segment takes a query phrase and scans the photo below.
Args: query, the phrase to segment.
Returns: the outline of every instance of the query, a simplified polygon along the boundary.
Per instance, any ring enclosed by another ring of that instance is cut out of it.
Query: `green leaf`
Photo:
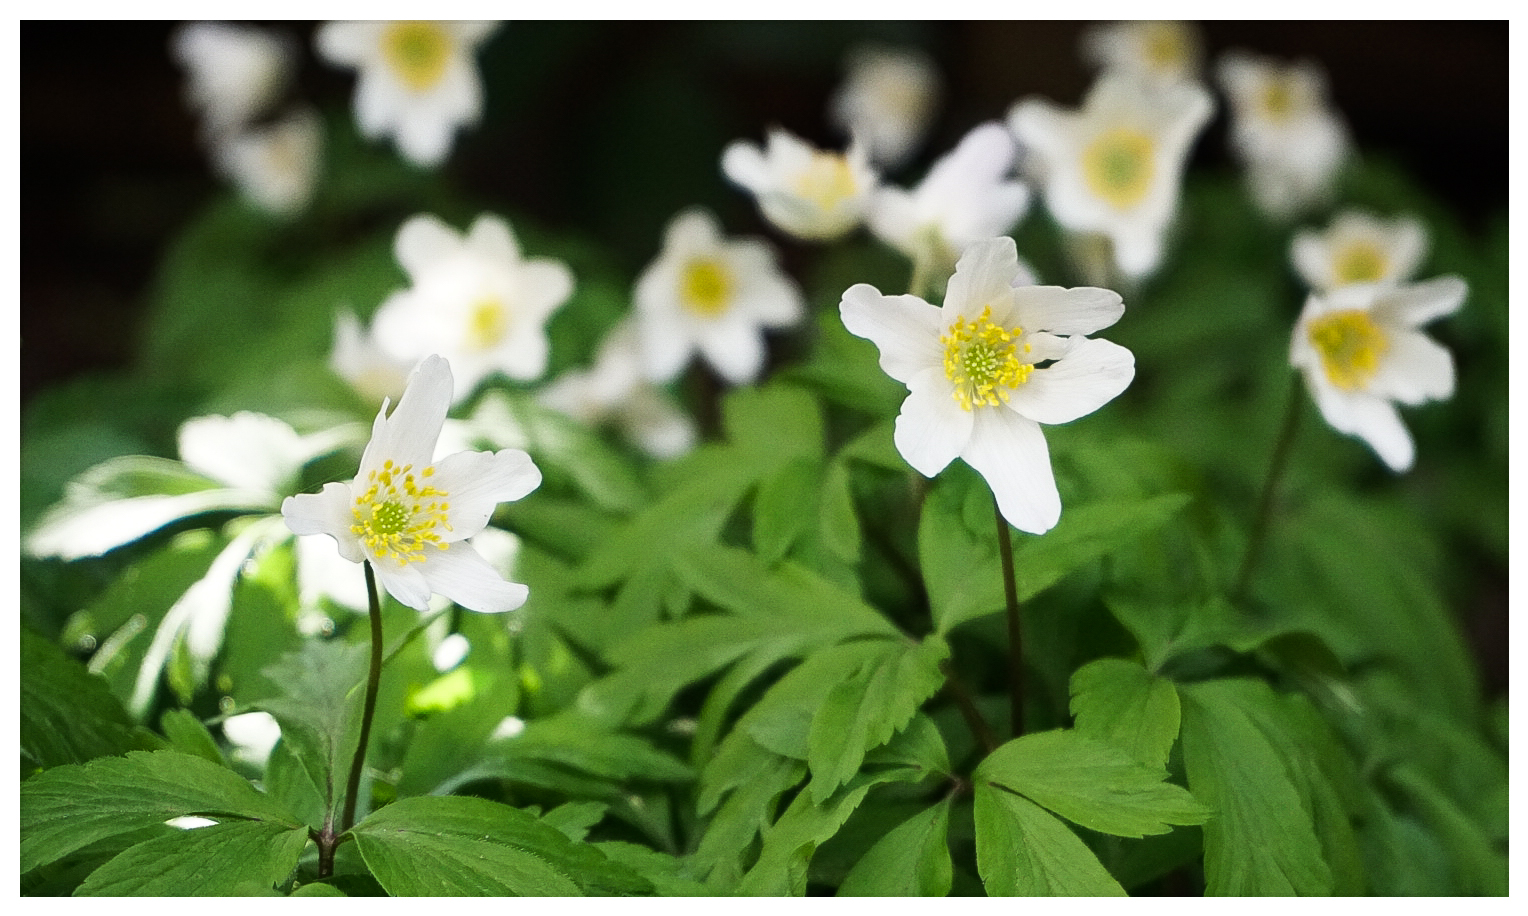
[[[1172,826],[1202,824],[1209,813],[1180,787],[1165,782],[1166,772],[1161,766],[1149,767],[1136,761],[1118,747],[1067,729],[1025,735],[1005,743],[981,762],[972,779],[1011,790],[1065,818],[1091,829],[1119,836],[1134,837],[1168,832]]]
[[[1180,687],[1183,702],[1183,756],[1190,789],[1216,813],[1204,826],[1206,893],[1212,895],[1323,895],[1332,891],[1334,878],[1322,854],[1312,817],[1281,757],[1280,752],[1255,722],[1259,715],[1279,715],[1272,691],[1259,681],[1216,680]]]
[[[703,814],[714,808],[694,855],[699,874],[717,891],[734,889],[744,871],[742,857],[759,834],[774,819],[777,805],[783,793],[798,784],[807,773],[803,762],[766,751],[745,738],[739,738],[747,753],[734,751],[748,767],[748,777],[730,785],[725,795],[717,793],[720,802],[702,797],[699,809]]]
[[[1401,789],[1416,807],[1422,821],[1429,826],[1447,851],[1459,894],[1503,896],[1508,895],[1508,862],[1505,850],[1495,848],[1484,832],[1455,803],[1411,766],[1400,765],[1387,774],[1387,779]]]
[[[298,650],[286,654],[265,672],[267,679],[281,689],[281,694],[254,705],[272,715],[282,728],[282,741],[301,765],[311,783],[334,811],[342,804],[336,774],[345,773],[359,737],[361,692],[368,662],[368,646],[331,640],[305,642]]]
[[[925,714],[919,713],[886,744],[867,753],[866,763],[872,765],[890,764],[895,766],[920,768],[929,772],[948,775],[952,773],[949,755],[943,737],[934,721]]]
[[[187,709],[172,709],[165,712],[160,723],[173,749],[196,756],[223,767],[227,763],[215,740],[202,722]]]
[[[842,454],[828,463],[822,480],[818,522],[820,526],[824,545],[838,557],[850,563],[858,562],[861,550],[861,530],[855,508],[847,463]]]
[[[308,828],[291,828],[268,822],[233,821],[184,831],[135,845],[115,857],[91,874],[75,893],[80,896],[206,896],[267,895],[286,882],[295,869],[308,841]]]
[[[767,564],[773,565],[783,559],[790,551],[793,545],[805,536],[815,521],[819,511],[819,481],[822,477],[822,466],[820,461],[804,457],[793,460],[762,480],[755,496],[753,539],[760,558]]]
[[[1099,659],[1077,670],[1071,680],[1071,710],[1079,733],[1112,743],[1127,751],[1138,762],[1152,768],[1164,768],[1179,730],[1181,712],[1178,694],[1171,681],[1151,675],[1138,663],[1122,659]]]
[[[990,785],[978,784],[975,788],[975,825],[977,868],[989,896],[1126,896],[1124,891],[1084,843],[1066,825],[1026,799]]]
[[[696,776],[691,768],[642,737],[617,731],[577,710],[569,710],[559,714],[529,722],[520,734],[492,742],[483,751],[484,760],[510,763],[525,760],[538,760],[616,782],[642,781],[687,782]]]
[[[672,558],[677,572],[697,593],[713,603],[737,614],[774,620],[779,628],[813,633],[817,639],[847,638],[855,636],[900,636],[899,631],[878,612],[855,596],[798,564],[787,562],[772,570],[747,551],[719,545],[692,548]]]
[[[945,680],[939,666],[949,655],[949,647],[935,634],[914,645],[890,643],[883,654],[831,688],[821,705],[814,710],[810,728],[808,761],[813,776],[809,790],[820,804],[858,771],[867,751],[882,745],[909,722],[923,702],[939,690]]]
[[[23,777],[31,770],[122,754],[132,750],[149,750],[159,745],[158,737],[137,728],[103,679],[89,673],[83,665],[67,657],[54,643],[23,626],[21,630],[20,663],[20,746]]]
[[[300,827],[300,822],[274,801],[256,790],[249,782],[224,767],[174,750],[132,753],[124,757],[103,758],[81,765],[64,765],[45,771],[22,784],[20,806],[21,842],[21,869],[23,873],[102,839],[188,815],[270,821],[287,828]]]
[[[363,858],[384,889],[392,896],[461,895],[575,896],[584,893],[648,893],[652,888],[642,877],[609,860],[593,846],[573,842],[559,830],[518,809],[479,798],[446,796],[405,798],[379,809],[351,830]]]
[[[605,841],[593,844],[610,859],[630,869],[650,881],[659,896],[668,897],[691,896],[714,896],[715,892],[688,875],[684,861],[641,845],[619,841]]]
[[[741,387],[728,393],[722,403],[723,424],[729,440],[739,450],[769,457],[771,461],[782,464],[799,457],[822,459],[823,422],[821,410],[815,398],[803,390],[779,382],[762,387]]]
[[[909,819],[889,832],[864,855],[845,878],[838,890],[838,896],[946,896],[952,887],[953,869],[947,839],[950,802],[946,799]]]

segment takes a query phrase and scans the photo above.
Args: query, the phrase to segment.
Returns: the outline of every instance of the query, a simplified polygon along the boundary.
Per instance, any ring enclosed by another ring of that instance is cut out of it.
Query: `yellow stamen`
[[[1340,285],[1375,282],[1384,278],[1388,267],[1387,259],[1384,252],[1375,245],[1367,241],[1356,241],[1350,243],[1339,251],[1334,261],[1334,275]]]
[[[1153,69],[1163,73],[1174,73],[1183,68],[1189,58],[1188,37],[1183,27],[1174,23],[1164,22],[1151,22],[1143,26],[1143,46],[1145,59]]]
[[[1320,354],[1328,379],[1342,390],[1362,389],[1377,369],[1380,358],[1390,346],[1383,332],[1366,311],[1357,308],[1328,314],[1312,322],[1307,330],[1310,341]]]
[[[725,312],[731,303],[734,281],[732,274],[722,262],[712,258],[700,258],[691,261],[683,268],[681,283],[681,299],[684,305],[701,316],[713,318]]]
[[[1272,76],[1261,90],[1260,99],[1263,111],[1268,119],[1275,122],[1287,121],[1294,115],[1299,107],[1299,101],[1293,80],[1281,75]]]
[[[369,472],[366,489],[357,496],[352,507],[353,523],[350,530],[375,557],[401,563],[424,562],[424,547],[429,544],[444,550],[447,545],[441,539],[440,530],[450,531],[448,494],[432,486],[419,486],[412,465],[396,466],[388,459],[381,469]],[[417,476],[427,478],[433,475],[434,467],[427,467]]]
[[[468,342],[470,347],[479,350],[487,350],[499,344],[508,333],[508,310],[498,298],[486,297],[474,304],[468,322]]]
[[[1115,207],[1126,209],[1138,204],[1150,188],[1155,169],[1153,157],[1154,147],[1152,139],[1142,131],[1126,127],[1116,127],[1101,134],[1088,146],[1083,155],[1083,170],[1086,183],[1093,192]]]
[[[825,210],[836,210],[842,202],[854,196],[857,189],[854,176],[845,157],[839,154],[814,152],[809,166],[797,175],[794,183],[796,193]]]
[[[968,324],[964,317],[958,318],[947,334],[941,336],[940,341],[945,347],[944,366],[947,378],[954,384],[953,396],[963,409],[970,411],[977,406],[997,406],[1008,401],[1012,390],[1025,383],[1034,366],[1020,360],[1019,353],[1029,354],[1033,347],[1027,342],[1021,344],[1022,328],[1006,329],[991,320],[991,307],[987,306],[975,322]]]
[[[403,21],[390,24],[383,36],[382,45],[385,59],[404,85],[415,91],[424,91],[433,87],[441,80],[451,55],[452,41],[450,34],[438,23],[424,21]]]

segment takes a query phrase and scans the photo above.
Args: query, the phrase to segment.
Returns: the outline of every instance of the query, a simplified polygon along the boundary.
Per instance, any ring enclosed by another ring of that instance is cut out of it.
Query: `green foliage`
[[[84,666],[66,656],[56,645],[23,626],[20,632],[20,749],[24,776],[36,770],[121,754],[133,750],[150,750],[158,744],[153,737],[137,727],[101,678],[88,673]]]

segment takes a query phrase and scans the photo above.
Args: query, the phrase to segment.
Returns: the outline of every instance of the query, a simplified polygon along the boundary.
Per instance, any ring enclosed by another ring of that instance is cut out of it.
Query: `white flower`
[[[1331,196],[1338,171],[1348,151],[1348,138],[1339,117],[1326,105],[1324,76],[1317,65],[1304,61],[1286,65],[1235,50],[1222,57],[1216,73],[1231,106],[1231,145],[1248,169],[1249,180],[1255,201],[1269,215],[1282,219],[1325,202]]]
[[[930,478],[959,456],[986,478],[1004,518],[1020,530],[1041,534],[1057,524],[1061,505],[1040,424],[1065,423],[1096,410],[1126,388],[1134,376],[1134,358],[1128,350],[1110,342],[1083,336],[1115,323],[1125,310],[1118,294],[1105,289],[1013,286],[1020,272],[1014,240],[1000,237],[971,245],[956,266],[942,309],[912,295],[886,296],[865,283],[845,291],[839,311],[848,331],[877,344],[882,369],[910,390],[895,424],[894,440],[899,452],[916,471]]]
[[[319,170],[323,128],[312,111],[300,111],[274,124],[224,135],[213,141],[212,154],[214,163],[221,172],[231,178],[244,194],[261,208],[279,215],[290,215],[301,211],[310,200]]]
[[[1365,283],[1395,284],[1409,279],[1419,266],[1427,245],[1426,233],[1419,221],[1408,216],[1385,221],[1360,211],[1347,211],[1338,215],[1325,232],[1303,231],[1296,235],[1291,248],[1293,262],[1302,279],[1314,290],[1327,291],[1343,286]]]
[[[940,88],[940,78],[930,58],[920,50],[870,46],[852,49],[848,57],[848,74],[830,102],[830,113],[835,124],[864,147],[869,161],[888,170],[900,165],[912,154],[922,139],[933,117]]]
[[[990,121],[971,130],[956,148],[938,161],[914,191],[888,187],[877,190],[868,221],[873,234],[918,263],[931,264],[948,273],[966,248],[977,241],[1007,234],[1025,213],[1029,199],[1029,186],[1008,177],[1016,155],[1015,139],[1003,125]]]
[[[401,227],[395,241],[395,255],[413,283],[410,289],[394,293],[381,305],[373,320],[373,333],[379,346],[393,358],[412,362],[434,352],[446,356],[461,378],[459,397],[466,397],[485,377],[498,370],[514,380],[530,381],[544,373],[550,349],[544,326],[551,313],[571,295],[574,279],[563,263],[547,258],[522,259],[520,248],[506,220],[487,214],[478,217],[464,237],[432,215],[414,216]]]
[[[473,55],[498,25],[492,22],[452,22],[400,21],[396,22],[329,22],[319,28],[315,37],[318,53],[332,64],[356,68],[359,72],[354,102],[359,129],[368,140],[393,135],[401,154],[415,164],[428,167],[439,165],[448,156],[456,128],[475,124],[482,114],[482,90]]]
[[[483,531],[498,502],[520,499],[540,485],[542,475],[525,452],[513,448],[494,452],[459,452],[432,463],[436,442],[452,400],[452,375],[447,361],[434,354],[419,363],[391,417],[385,401],[378,414],[357,475],[352,483],[329,482],[320,493],[288,497],[281,506],[288,526],[298,535],[325,534],[335,539],[340,554],[353,563],[369,562],[384,588],[400,602],[417,610],[427,610],[431,594],[439,593],[465,608],[483,612],[502,612],[521,607],[529,593],[525,585],[508,582],[465,540]]]
[[[627,438],[653,457],[671,458],[689,451],[694,445],[696,432],[693,421],[643,376],[640,345],[635,324],[629,318],[613,328],[602,343],[590,369],[566,371],[538,394],[538,398],[543,404],[588,424],[615,422]]]
[[[1339,288],[1324,294],[1311,294],[1294,328],[1290,353],[1291,364],[1301,371],[1323,417],[1337,431],[1362,438],[1394,472],[1408,469],[1414,460],[1414,445],[1394,404],[1415,405],[1452,396],[1455,371],[1450,353],[1419,330],[1428,321],[1450,314],[1462,305],[1468,289],[1463,280],[1450,276],[1402,287],[1367,284]]]
[[[1112,242],[1114,262],[1125,275],[1140,278],[1160,262],[1163,237],[1177,210],[1181,177],[1191,144],[1214,111],[1209,93],[1195,83],[1152,92],[1121,76],[1105,74],[1096,82],[1078,112],[1066,112],[1041,99],[1025,99],[1009,112],[1009,123],[1024,149],[1033,154],[1048,208],[1063,227],[1074,232],[1102,234]]]
[[[334,338],[328,364],[335,374],[346,381],[362,396],[373,403],[379,403],[386,398],[397,398],[403,391],[411,366],[408,361],[393,357],[381,348],[373,334],[364,329],[354,313],[348,310],[341,310],[335,315]]]
[[[223,733],[232,746],[232,755],[234,759],[249,763],[261,769],[265,768],[271,752],[281,736],[280,726],[269,713],[255,711],[227,717],[222,723]]]
[[[773,128],[768,134],[766,150],[748,141],[735,141],[724,150],[721,168],[728,179],[754,195],[764,216],[775,226],[804,240],[832,240],[861,224],[878,178],[867,162],[865,151],[855,141],[845,154],[820,151],[780,128]]]
[[[1191,82],[1198,78],[1201,64],[1201,43],[1197,30],[1188,23],[1173,21],[1125,21],[1092,26],[1083,33],[1082,50],[1084,58],[1100,69],[1114,71],[1158,89]]]
[[[264,114],[269,109],[289,80],[294,54],[289,42],[266,30],[217,22],[196,22],[182,27],[172,36],[171,53],[187,73],[187,96],[189,103],[204,119],[204,127],[212,136],[238,129]]]
[[[644,373],[651,382],[662,383],[676,378],[696,350],[728,383],[742,384],[755,380],[763,368],[765,353],[762,330],[788,326],[800,320],[804,310],[802,295],[793,282],[775,266],[773,255],[763,242],[751,239],[725,240],[714,218],[704,209],[692,209],[679,213],[666,228],[663,251],[638,279],[634,294],[638,337]]]

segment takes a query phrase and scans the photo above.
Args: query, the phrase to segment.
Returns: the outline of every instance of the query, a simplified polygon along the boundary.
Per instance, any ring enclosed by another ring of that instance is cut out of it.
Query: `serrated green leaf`
[[[364,645],[327,641],[305,643],[297,650],[283,656],[265,672],[267,679],[283,693],[254,705],[272,715],[282,727],[282,742],[306,771],[309,781],[334,811],[341,803],[338,774],[345,773],[359,737],[361,692],[366,670],[368,648]]]
[[[393,896],[492,894],[567,896],[581,893],[649,893],[650,885],[635,873],[609,860],[591,845],[573,842],[558,829],[523,811],[483,799],[447,796],[405,798],[379,809],[351,830],[364,859],[384,888]]]
[[[977,868],[989,896],[1126,896],[1124,891],[1089,849],[1067,826],[1028,800],[993,786],[980,784],[975,787],[975,821]]]
[[[874,609],[850,593],[800,565],[788,562],[771,569],[747,551],[720,545],[709,545],[689,549],[671,558],[679,575],[700,595],[735,614],[775,620],[780,628],[820,633],[819,638],[848,638],[854,636],[899,636],[899,631]]]
[[[294,889],[290,896],[295,897],[348,897],[346,893],[333,885],[322,882],[310,882]]]
[[[760,483],[755,497],[753,542],[760,558],[767,564],[773,565],[783,559],[790,551],[793,545],[805,536],[818,517],[819,505],[819,482],[823,475],[821,462],[808,457],[802,457],[789,462],[764,478]]]
[[[275,801],[257,791],[249,782],[224,767],[176,751],[163,750],[95,760],[85,764],[54,767],[22,783],[20,809],[22,873],[52,861],[99,840],[187,815],[264,820],[288,828],[300,827],[300,822]]]
[[[1120,659],[1099,659],[1077,670],[1071,680],[1071,710],[1079,733],[1112,743],[1127,751],[1133,759],[1151,768],[1165,768],[1172,747],[1177,738],[1181,718],[1180,703],[1176,690],[1170,681],[1152,675],[1136,662]]]
[[[665,897],[694,896],[714,896],[714,891],[687,874],[684,861],[641,845],[619,841],[605,841],[593,844],[610,859],[625,866],[650,881],[659,895]]]
[[[883,654],[831,688],[820,706],[814,708],[810,727],[808,762],[813,775],[809,790],[820,804],[858,771],[868,750],[881,746],[910,721],[922,703],[939,690],[945,680],[939,666],[949,655],[949,647],[935,634],[914,646],[889,641]]]
[[[931,773],[950,774],[951,770],[949,755],[943,737],[934,721],[925,714],[919,713],[886,744],[867,753],[865,763],[873,765],[889,765],[919,768]]]
[[[947,896],[953,880],[953,868],[947,840],[950,802],[946,799],[909,819],[889,832],[864,855],[845,878],[838,890],[838,896]]]
[[[1004,787],[1069,820],[1099,832],[1128,837],[1165,833],[1174,825],[1193,825],[1203,823],[1209,812],[1180,787],[1165,782],[1167,772],[1160,766],[1148,768],[1114,745],[1068,730],[1056,730],[1022,736],[1005,743],[980,763],[972,779]]]
[[[234,821],[183,831],[136,845],[121,853],[91,874],[75,893],[79,896],[204,896],[269,895],[292,874],[309,839],[306,827],[296,829],[264,821]]]
[[[166,711],[160,721],[161,728],[165,733],[173,749],[204,759],[221,766],[227,766],[226,761],[215,740],[204,724],[187,709],[172,709]]]
[[[538,760],[620,783],[632,781],[683,782],[694,779],[695,773],[690,767],[637,735],[619,732],[576,710],[529,722],[523,731],[513,737],[491,742],[483,751],[484,759],[505,761]]]
[[[1204,826],[1206,893],[1213,895],[1320,895],[1332,892],[1333,876],[1323,856],[1311,816],[1276,748],[1252,718],[1274,698],[1271,690],[1259,682],[1216,680],[1180,687],[1183,704],[1182,738],[1184,763],[1191,791],[1216,813]]]
[[[803,762],[774,754],[747,740],[747,755],[735,748],[733,752],[749,767],[747,779],[729,784],[727,794],[717,793],[720,802],[702,797],[700,811],[704,814],[713,810],[694,855],[697,871],[708,884],[719,891],[735,888],[744,871],[743,856],[757,837],[774,818],[777,804],[782,794],[799,783],[807,773]]]
[[[569,802],[555,807],[541,816],[542,822],[558,829],[575,842],[582,842],[592,827],[604,818],[608,805],[597,802]]]
[[[67,657],[55,644],[24,626],[21,630],[20,663],[20,748],[24,778],[31,769],[83,762],[100,757],[118,755],[134,750],[150,750],[160,745],[157,737],[137,728],[103,679],[89,673],[83,665]]]

